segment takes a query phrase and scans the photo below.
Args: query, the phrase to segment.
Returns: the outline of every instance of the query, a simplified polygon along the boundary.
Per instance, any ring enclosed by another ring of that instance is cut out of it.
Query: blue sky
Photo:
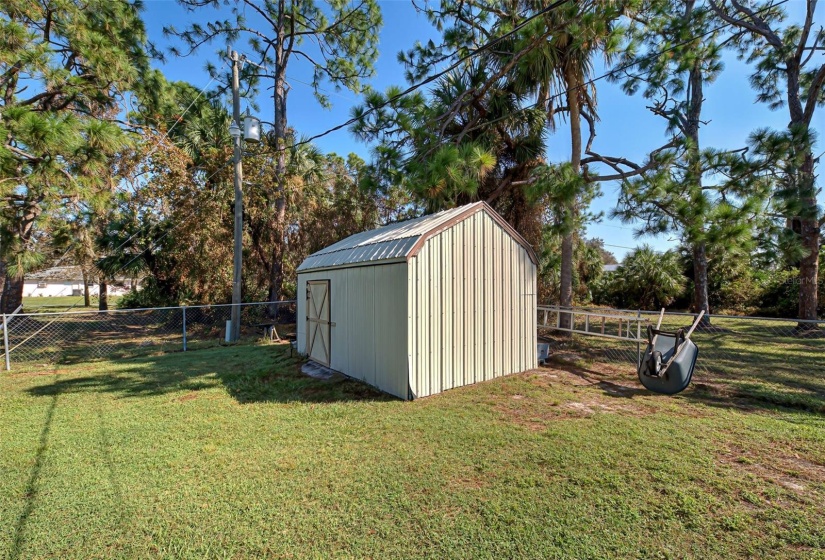
[[[788,120],[786,111],[771,112],[764,105],[754,103],[755,95],[748,85],[749,67],[730,53],[725,56],[725,70],[716,82],[707,87],[703,118],[710,121],[701,132],[704,146],[729,149],[742,147],[751,131],[760,127],[784,128]],[[602,80],[597,83],[600,118],[594,148],[600,153],[642,160],[648,151],[664,143],[664,126],[661,119],[648,113],[642,96],[627,97],[615,84]],[[376,65],[376,76],[368,83],[380,91],[392,84],[404,85],[403,69],[396,59],[397,52],[410,48],[416,40],[438,39],[438,35],[423,15],[417,13],[409,0],[386,0],[380,2],[385,24],[380,33],[379,58]],[[305,136],[317,134],[348,119],[351,107],[359,103],[357,95],[345,90],[329,96],[334,108],[326,111],[315,102],[311,88],[303,83],[311,80],[310,69],[295,62],[287,72],[292,87],[287,104],[289,123]],[[162,28],[172,24],[181,30],[194,21],[203,22],[227,15],[215,9],[206,8],[194,13],[188,12],[172,0],[147,0],[144,15],[150,39],[162,48],[176,43],[163,37]],[[221,63],[216,51],[226,49],[223,43],[203,46],[195,55],[184,58],[168,57],[165,63],[155,63],[170,80],[185,80],[200,88],[210,82],[205,67],[207,62]],[[661,251],[674,246],[675,240],[664,237],[634,239],[632,226],[605,217],[601,223],[588,225],[587,236],[603,238],[609,249],[621,259],[628,249],[644,242]],[[369,146],[359,142],[345,129],[315,141],[322,150],[343,155],[352,152],[369,159]],[[550,136],[547,156],[552,161],[562,161],[569,158],[568,137],[561,126],[554,136]],[[606,214],[615,206],[618,184],[604,183],[602,187],[603,195],[594,202],[592,209]],[[790,0],[785,6],[793,21],[801,21],[804,14],[804,1]],[[272,121],[272,102],[262,94],[258,101],[261,108],[259,115],[265,121]],[[825,111],[823,107],[815,118],[814,127],[825,135]],[[814,21],[824,22],[825,9],[819,6]],[[233,45],[239,51],[251,52],[244,41]],[[825,142],[820,142],[819,151],[824,150]]]

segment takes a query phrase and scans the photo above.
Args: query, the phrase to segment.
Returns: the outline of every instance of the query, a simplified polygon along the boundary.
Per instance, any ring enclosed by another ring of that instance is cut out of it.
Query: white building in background
[[[357,234],[309,256],[298,268],[298,295],[297,348],[312,360],[407,400],[435,394],[449,389],[535,368],[537,364],[536,339],[536,255],[527,242],[486,203],[480,202]]]
[[[72,296],[83,296],[84,292],[83,275],[80,266],[59,266],[28,274],[24,280],[23,297],[49,297]],[[109,283],[107,293],[114,296],[126,294],[131,289],[132,280],[124,277],[117,277],[114,282]],[[99,295],[100,288],[98,283],[90,278],[89,287],[90,295],[95,296]]]

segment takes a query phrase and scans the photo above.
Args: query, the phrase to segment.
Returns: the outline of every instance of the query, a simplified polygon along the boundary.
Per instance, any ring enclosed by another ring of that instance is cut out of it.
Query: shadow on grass
[[[63,393],[86,392],[110,393],[117,398],[151,397],[179,393],[188,393],[222,387],[239,403],[271,402],[278,403],[302,402],[311,403],[327,403],[351,401],[384,401],[392,398],[360,382],[341,376],[323,380],[309,377],[300,372],[301,359],[296,356],[290,356],[288,344],[265,344],[206,349],[197,351],[111,361],[94,365],[100,372],[56,380],[52,383],[31,388],[29,392],[36,396],[50,396]]]
[[[566,361],[552,361],[553,365],[563,368],[566,371],[578,377],[591,386],[597,387],[602,390],[605,394],[612,397],[629,398],[650,394],[646,389],[630,387],[609,380],[608,375],[603,372]]]
[[[825,344],[824,340],[782,336],[777,332],[772,338],[747,336],[742,332],[696,332],[693,337],[700,349],[698,362],[691,385],[681,396],[685,398],[713,406],[747,409],[760,408],[773,409],[779,407],[825,413],[825,364],[822,360]],[[551,355],[569,355],[581,373],[588,370],[591,380],[602,382],[607,393],[615,392],[610,383],[635,381],[637,350],[635,341],[616,341],[604,338],[581,336],[573,338],[551,337]]]
[[[48,442],[55,410],[58,401],[59,391],[51,394],[51,400],[48,407],[35,454],[35,460],[25,488],[25,505],[15,524],[14,536],[9,554],[9,558],[13,560],[20,558],[25,541],[27,522],[34,510],[38,494],[44,455],[48,447]]]
[[[735,373],[715,373],[697,370],[690,385],[679,397],[709,406],[742,410],[776,410],[780,408],[797,410],[821,414],[825,413],[825,392],[818,380],[808,380],[809,373],[802,371],[753,374],[753,372],[743,371]],[[636,385],[635,365],[620,368],[616,366],[608,367],[598,361],[582,360],[575,362],[557,359],[553,364],[580,378],[590,386],[601,389],[606,396],[631,399],[638,396],[650,396],[654,394]],[[661,398],[671,398],[662,394]]]

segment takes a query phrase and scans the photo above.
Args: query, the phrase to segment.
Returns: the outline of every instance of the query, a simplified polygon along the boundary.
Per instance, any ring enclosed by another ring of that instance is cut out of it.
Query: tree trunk
[[[11,275],[6,275],[3,289],[2,300],[0,303],[0,308],[2,308],[2,313],[10,314],[14,312],[22,303],[24,284],[24,276],[15,277]]]
[[[765,50],[759,63],[766,63],[784,74],[786,102],[790,118],[788,133],[794,145],[787,155],[804,157],[795,176],[790,177],[797,185],[794,202],[804,209],[801,216],[785,216],[792,223],[798,218],[800,224],[799,239],[806,255],[799,261],[799,281],[798,320],[812,320],[817,318],[818,294],[819,239],[821,226],[815,187],[815,171],[811,148],[812,143],[810,126],[824,86],[823,81],[809,78],[820,74],[824,67],[804,68],[812,60],[810,51],[817,48],[818,39],[814,39],[812,47],[805,44],[808,37],[819,37],[813,16],[816,8],[816,0],[806,0],[807,16],[803,26],[793,31],[776,32],[769,23],[753,16],[749,10],[734,3],[738,16],[728,16],[722,3],[711,2],[712,9],[721,17],[740,28],[761,36],[767,40],[766,49],[771,49],[777,57],[786,57],[781,61],[770,57]],[[798,328],[804,330],[817,328],[815,324],[799,322]],[[800,42],[795,49],[788,49],[789,43],[786,39]]]
[[[810,210],[809,215],[802,216],[800,221],[801,229],[800,236],[805,253],[799,264],[799,275],[800,287],[798,307],[798,320],[816,320],[818,308],[818,273],[819,259],[820,225],[817,213],[814,180],[814,168],[812,154],[808,152],[802,167],[802,191],[801,196],[803,207]],[[815,328],[815,323],[800,323],[798,328],[805,329]]]
[[[38,203],[34,202],[28,202],[22,208],[22,215],[17,222],[12,224],[12,229],[19,242],[19,251],[25,251],[33,235],[35,221],[42,211]],[[0,313],[13,313],[22,303],[24,284],[24,274],[22,270],[18,278],[8,274],[8,270],[4,268],[5,276],[2,296],[0,296]]]
[[[286,185],[287,165],[286,143],[287,139],[287,90],[285,68],[285,64],[279,64],[275,73],[274,98],[275,111],[274,122],[274,132],[276,143],[276,189],[274,205],[274,217],[273,246],[269,274],[269,301],[279,301],[283,299],[283,288],[284,272],[283,261],[286,250],[286,240],[285,231],[286,209],[285,189]],[[282,49],[279,44],[278,51],[278,60],[284,60]],[[270,310],[273,315],[277,310]]]
[[[563,235],[561,246],[560,294],[560,307],[572,307],[573,302],[572,295],[572,287],[573,249],[574,242],[572,233]],[[572,314],[564,313],[560,315],[560,324],[561,328],[568,329],[572,327]]]
[[[816,179],[814,173],[815,169],[810,139],[810,120],[814,114],[806,115],[800,94],[801,87],[800,78],[802,71],[801,58],[791,56],[785,63],[787,102],[791,119],[789,125],[789,132],[792,138],[797,139],[796,154],[804,154],[804,159],[801,163],[797,180],[798,190],[796,195],[803,211],[802,215],[792,217],[799,218],[800,229],[799,238],[805,253],[799,263],[799,282],[798,319],[805,321],[817,319],[818,301],[818,280],[820,225],[816,196]],[[816,324],[799,322],[798,329],[807,330],[816,328]]]
[[[689,73],[688,106],[686,123],[684,130],[687,141],[687,152],[688,162],[686,178],[691,192],[700,198],[702,191],[702,184],[703,172],[700,149],[700,135],[701,113],[704,101],[703,92],[703,79],[701,62],[697,61],[691,68]],[[693,311],[698,314],[704,309],[705,315],[701,321],[701,325],[710,325],[709,313],[708,276],[708,265],[706,245],[704,239],[704,227],[701,227],[698,240],[695,236],[692,242],[692,254],[694,277]],[[685,20],[689,20],[692,13],[694,1],[686,2]]]
[[[701,242],[693,246],[692,251],[693,261],[694,283],[693,312],[698,313],[704,310],[706,315],[703,318],[701,324],[706,325],[710,323],[708,315],[710,311],[709,307],[708,284],[708,266],[705,243]]]
[[[90,307],[91,303],[90,298],[90,292],[88,278],[87,273],[85,269],[81,267],[81,271],[84,289],[84,307]]]
[[[3,306],[3,294],[5,293],[6,273],[6,265],[4,260],[0,258],[0,310]]]
[[[573,276],[574,240],[577,217],[577,201],[575,197],[568,202],[568,206],[565,210],[567,221],[563,235],[561,247],[560,286],[560,307],[573,307],[573,288],[572,284]],[[580,106],[579,101],[579,80],[575,69],[570,64],[565,71],[565,79],[567,90],[567,101],[569,110],[571,139],[571,165],[574,173],[581,174],[581,153],[582,147]],[[560,327],[567,329],[572,328],[572,315],[565,313],[560,315]]]
[[[107,279],[103,276],[101,276],[99,282],[99,311],[106,311],[109,309],[108,304],[108,286]]]

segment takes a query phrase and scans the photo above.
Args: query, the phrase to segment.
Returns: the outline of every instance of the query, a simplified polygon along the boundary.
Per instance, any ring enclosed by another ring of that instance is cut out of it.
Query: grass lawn
[[[705,379],[678,397],[660,397],[641,391],[630,370],[584,363],[560,364],[412,402],[389,399],[356,382],[342,379],[323,381],[302,376],[283,345],[260,344],[0,374],[0,558],[190,557],[195,558],[281,557],[636,558],[825,558],[825,417],[810,406],[782,407],[761,397],[765,391],[783,390],[777,380],[732,394],[713,390],[714,380]]]
[[[730,317],[714,317],[710,327],[697,329],[692,337],[700,349],[696,369],[696,385],[707,393],[715,392],[722,403],[733,397],[739,396],[793,408],[804,409],[825,414],[825,340],[822,329],[805,336],[795,331],[796,323],[792,321]],[[624,372],[634,369],[638,360],[637,344],[632,341],[581,335],[572,338],[560,336],[558,332],[541,328],[541,334],[549,340],[553,354],[565,354],[574,359],[587,359],[613,364],[622,364]],[[692,316],[666,316],[661,328],[672,331],[690,327]],[[615,336],[621,331],[617,320],[608,320],[604,332]],[[638,346],[643,353],[646,346],[646,329],[641,330],[643,342]],[[576,329],[585,330],[584,318],[578,315]],[[601,327],[596,319],[588,329],[597,333]],[[626,322],[622,334],[627,337]],[[655,325],[656,317],[652,315],[652,324]]]
[[[93,296],[90,308],[84,307],[84,301],[83,296],[68,296],[38,297],[23,297],[23,313],[54,312],[58,312],[72,310],[80,310],[97,309],[98,303],[98,298]],[[120,296],[114,296],[110,295],[108,301],[110,309],[116,308]]]

